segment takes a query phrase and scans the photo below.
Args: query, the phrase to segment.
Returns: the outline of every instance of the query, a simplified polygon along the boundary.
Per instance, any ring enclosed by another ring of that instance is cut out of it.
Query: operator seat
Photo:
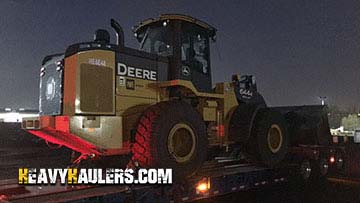
[[[203,64],[195,58],[196,54],[195,50],[191,48],[187,48],[186,51],[186,57],[185,64],[189,66],[191,70],[191,71],[195,71],[202,72],[203,70]]]

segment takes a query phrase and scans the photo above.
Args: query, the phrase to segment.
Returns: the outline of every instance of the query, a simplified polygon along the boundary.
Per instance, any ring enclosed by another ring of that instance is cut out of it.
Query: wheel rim
[[[178,123],[171,129],[168,138],[168,150],[169,152],[177,162],[182,163],[187,161],[191,158],[194,153],[195,149],[195,145],[196,141],[195,134],[191,127],[190,127],[186,124],[182,123]]]
[[[310,177],[312,169],[311,170],[310,162],[307,160],[306,160],[302,162],[300,167],[300,171],[301,175],[304,180],[308,180]]]
[[[268,146],[271,152],[274,153],[278,152],[282,146],[283,138],[282,132],[279,126],[275,124],[271,125],[270,129],[269,129],[267,138]]]

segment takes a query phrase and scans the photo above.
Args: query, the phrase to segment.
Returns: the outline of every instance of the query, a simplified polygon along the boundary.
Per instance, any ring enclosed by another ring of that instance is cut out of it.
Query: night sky
[[[318,0],[297,1],[281,0],[229,0],[225,1],[185,0],[172,1],[168,0],[146,1],[132,0],[92,1],[78,0],[74,2],[64,0],[54,1],[37,0],[32,1],[22,0],[0,0],[0,107],[21,108],[38,108],[38,95],[39,71],[42,59],[45,55],[64,52],[67,46],[73,43],[92,40],[94,31],[99,28],[105,28],[112,32],[109,23],[111,17],[117,19],[124,29],[126,46],[137,48],[138,44],[132,34],[131,27],[146,18],[158,16],[162,13],[178,13],[190,15],[210,23],[218,29],[217,42],[212,47],[212,62],[213,82],[230,81],[232,73],[253,74],[257,77],[258,88],[270,105],[291,105],[320,104],[318,96],[328,96],[328,104],[335,104],[343,107],[360,105],[360,1]]]

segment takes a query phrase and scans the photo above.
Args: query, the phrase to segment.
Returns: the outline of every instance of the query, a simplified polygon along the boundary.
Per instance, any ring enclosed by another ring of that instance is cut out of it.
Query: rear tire
[[[252,135],[249,141],[248,152],[256,157],[258,161],[269,167],[274,167],[280,163],[285,157],[288,151],[289,140],[288,131],[286,126],[286,122],[283,116],[279,112],[269,109],[262,109],[257,115],[255,119],[255,123],[254,127],[252,131]]]
[[[172,168],[174,176],[177,178],[187,177],[193,174],[202,164],[206,158],[208,144],[205,125],[201,117],[195,109],[187,103],[179,101],[160,102],[148,108],[144,113],[140,119],[135,137],[135,141],[132,147],[132,161],[138,163],[140,167],[157,168]]]

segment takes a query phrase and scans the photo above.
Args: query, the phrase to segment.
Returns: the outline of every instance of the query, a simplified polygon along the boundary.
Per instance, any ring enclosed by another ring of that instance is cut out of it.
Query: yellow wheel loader
[[[110,35],[107,30],[100,29],[95,32],[93,41],[74,44],[68,47],[64,53],[47,56],[43,60],[40,72],[40,92],[39,105],[40,117],[24,119],[22,125],[27,131],[51,143],[67,147],[81,154],[78,160],[101,158],[110,156],[131,155],[129,162],[142,167],[150,167],[173,168],[176,176],[187,177],[194,173],[204,161],[211,158],[210,154],[223,150],[239,149],[256,162],[273,168],[284,159],[290,145],[289,126],[296,126],[285,115],[293,115],[291,110],[271,108],[267,106],[262,96],[258,93],[255,78],[250,75],[233,75],[228,82],[224,82],[213,85],[211,79],[210,43],[214,42],[216,37],[216,29],[204,22],[189,16],[166,14],[154,19],[147,19],[134,28],[134,34],[140,45],[139,50],[124,46],[124,36],[121,26],[112,18],[111,24],[116,34],[116,43],[110,43]]]

